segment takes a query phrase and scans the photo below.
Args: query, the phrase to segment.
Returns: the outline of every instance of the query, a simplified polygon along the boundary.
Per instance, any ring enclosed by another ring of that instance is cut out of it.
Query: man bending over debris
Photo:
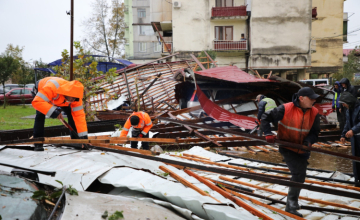
[[[274,100],[265,96],[261,94],[259,94],[256,98],[256,100],[258,104],[258,115],[257,117],[258,121],[261,121],[261,117],[263,113],[271,110],[277,107],[277,106]],[[262,132],[263,133],[261,129],[259,129],[258,132],[258,136],[262,136]]]
[[[340,98],[339,102],[347,109],[346,114],[346,122],[340,140],[344,145],[345,141],[345,137],[351,139],[352,152],[353,156],[360,156],[360,135],[359,137],[360,131],[360,101],[349,92],[343,92]],[[360,188],[360,183],[359,179],[360,175],[360,162],[353,162],[353,171],[355,179],[355,186]]]
[[[130,128],[132,127],[132,137],[149,138],[149,132],[151,128],[153,125],[150,116],[146,113],[141,111],[139,112],[134,112],[127,120],[121,132],[120,137],[126,137],[128,133]],[[142,142],[142,148],[145,150],[149,150],[149,143],[147,142]],[[138,141],[131,141],[131,148],[137,148]]]
[[[318,114],[318,111],[313,105],[319,96],[310,87],[306,87],[301,89],[293,95],[292,102],[281,105],[268,112],[266,112],[262,115],[261,122],[262,129],[266,137],[267,142],[274,143],[276,138],[286,141],[304,145],[310,146],[317,141],[320,130],[320,118]],[[306,171],[310,155],[309,151],[282,146],[280,146],[279,151],[283,156],[286,163],[292,175],[291,180],[300,183],[304,183],[306,175]],[[301,217],[303,215],[295,210],[301,209],[300,208],[298,201],[301,188],[289,187],[285,211]],[[279,121],[277,138],[271,133],[270,122],[275,123]]]
[[[65,112],[68,118],[68,124],[75,130],[75,124],[80,139],[88,139],[88,134],[87,125],[83,108],[82,101],[84,89],[83,85],[78,81],[68,81],[58,77],[46,77],[38,82],[36,95],[31,105],[36,109],[36,113],[34,127],[33,138],[44,137],[44,131],[45,115],[52,118],[57,118],[63,121],[63,117],[61,111]],[[34,151],[44,151],[43,144],[35,144]],[[71,139],[77,139],[76,134],[71,133]]]

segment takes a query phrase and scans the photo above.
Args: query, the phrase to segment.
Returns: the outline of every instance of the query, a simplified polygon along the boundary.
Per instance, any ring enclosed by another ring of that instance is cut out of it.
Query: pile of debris
[[[206,63],[214,68],[205,69],[203,63],[193,56],[191,60],[160,63],[175,54],[150,63],[126,68],[119,71],[116,80],[110,84],[103,84],[95,97],[89,100],[100,121],[88,123],[90,136],[88,140],[80,139],[73,140],[68,137],[68,130],[61,127],[48,128],[45,138],[28,139],[32,134],[32,129],[0,133],[0,172],[7,176],[13,174],[45,186],[61,188],[70,186],[78,191],[78,196],[64,193],[65,197],[59,199],[59,203],[52,206],[57,212],[52,219],[92,219],[107,218],[116,213],[126,219],[287,219],[303,219],[284,211],[287,197],[288,187],[302,188],[299,202],[301,207],[300,213],[307,219],[358,219],[360,215],[360,188],[353,187],[354,179],[352,174],[308,168],[305,184],[290,181],[290,173],[285,164],[259,161],[242,157],[240,152],[275,154],[279,148],[275,145],[269,145],[263,138],[248,133],[256,127],[255,121],[258,108],[255,98],[260,93],[275,100],[278,105],[291,101],[292,97],[304,84],[292,82],[270,74],[266,79],[246,73],[234,66],[220,67],[208,56]],[[335,124],[329,124],[326,117],[332,112],[331,103],[333,95],[329,89],[312,87],[319,96],[316,106],[322,116],[321,132],[318,141],[312,148],[277,140],[276,143],[299,149],[304,149],[360,162],[360,158],[328,150],[334,147],[349,147],[338,142],[340,133]],[[151,138],[118,137],[114,131],[116,125],[122,125],[132,112],[142,110],[148,112],[154,124],[150,132]],[[130,141],[149,142],[152,147],[152,151],[128,148]],[[45,152],[34,152],[31,145],[37,143],[45,144]],[[4,208],[0,210],[0,216],[10,216],[11,210]],[[86,150],[73,145],[91,144],[92,148]],[[117,96],[117,100],[110,99]]]

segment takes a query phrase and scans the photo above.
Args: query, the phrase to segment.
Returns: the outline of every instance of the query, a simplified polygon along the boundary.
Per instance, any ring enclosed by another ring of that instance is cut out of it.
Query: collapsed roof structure
[[[291,101],[292,97],[304,84],[293,82],[274,76],[265,79],[247,73],[233,66],[217,67],[215,62],[207,55],[206,62],[201,62],[195,57],[191,60],[160,63],[166,60],[169,56],[147,64],[131,66],[118,71],[118,76],[113,83],[104,83],[96,96],[90,100],[92,107],[97,110],[100,121],[88,123],[90,136],[88,140],[72,140],[68,137],[57,137],[69,134],[67,130],[59,126],[48,130],[44,138],[28,139],[32,134],[31,130],[0,132],[0,171],[10,174],[16,169],[36,175],[38,183],[61,188],[59,181],[66,186],[70,185],[79,191],[79,197],[66,194],[66,202],[62,201],[64,208],[54,219],[70,219],[74,218],[91,219],[99,218],[108,208],[110,212],[121,211],[126,219],[139,218],[144,206],[151,206],[150,210],[145,211],[150,219],[160,218],[160,211],[165,219],[302,219],[284,211],[288,186],[302,187],[300,198],[301,212],[306,219],[357,219],[360,215],[360,189],[352,186],[354,179],[352,174],[316,169],[308,169],[305,184],[289,181],[290,174],[285,164],[259,161],[241,157],[239,152],[244,151],[254,154],[261,152],[274,155],[278,150],[277,146],[266,143],[264,139],[247,133],[256,126],[254,116],[258,109],[254,99],[260,93],[272,98],[279,104]],[[332,92],[328,90],[312,87],[319,96],[316,106],[322,116],[321,132],[318,142],[307,150],[360,162],[359,158],[328,150],[329,148],[342,145],[335,142],[340,137],[335,125],[327,124],[326,117],[331,111]],[[154,121],[154,126],[151,130],[151,139],[119,138],[114,129],[115,124],[123,124],[130,114],[138,108],[149,113]],[[153,152],[149,151],[127,148],[130,140],[144,141],[153,143]],[[85,150],[68,146],[76,143],[89,143],[95,147],[91,150]],[[47,146],[45,152],[34,152],[29,144],[43,143]],[[116,94],[122,100],[128,101],[125,105],[110,99]],[[277,143],[296,148],[303,148],[298,145],[277,141]],[[123,203],[117,206],[111,201],[132,201],[127,205]],[[156,145],[168,152],[155,153]],[[203,64],[214,67],[206,69]],[[0,215],[6,211],[0,209]]]

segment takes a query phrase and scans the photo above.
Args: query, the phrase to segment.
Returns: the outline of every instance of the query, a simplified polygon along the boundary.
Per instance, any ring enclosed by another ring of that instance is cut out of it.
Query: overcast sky
[[[7,44],[11,43],[14,45],[25,46],[23,53],[24,61],[37,60],[41,59],[47,63],[61,58],[61,52],[65,49],[70,50],[70,16],[65,13],[71,9],[70,0],[0,0],[0,54],[6,49]],[[92,0],[74,0],[74,40],[78,41],[82,39],[84,35],[81,24],[83,20],[90,16],[92,8],[90,4]]]
[[[23,54],[24,60],[32,62],[32,61],[41,59],[47,63],[61,58],[61,52],[65,49],[69,50],[70,40],[70,16],[65,13],[70,10],[70,0],[0,0],[0,54],[4,51],[7,44],[11,43],[15,45],[25,46]],[[77,41],[81,40],[85,35],[83,32],[84,29],[80,23],[91,15],[91,5],[92,0],[74,0],[75,13],[74,40]],[[349,32],[360,28],[360,0],[346,0],[345,5],[344,12],[349,12]],[[349,43],[344,45],[344,48],[353,48],[357,45],[360,45],[360,30],[350,35],[348,38]]]
[[[348,12],[349,19],[348,24],[348,33],[349,33],[348,38],[348,43],[343,46],[344,49],[351,49],[355,47],[360,45],[360,1],[358,0],[346,0],[344,4],[344,12]],[[357,32],[351,33],[349,32],[359,30]]]

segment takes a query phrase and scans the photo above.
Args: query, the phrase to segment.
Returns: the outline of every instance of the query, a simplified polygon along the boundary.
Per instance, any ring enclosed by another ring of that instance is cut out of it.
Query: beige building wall
[[[311,24],[312,0],[273,0],[269,1],[259,0],[254,0],[251,2],[252,6],[250,26],[251,28],[251,43],[250,66],[255,69],[285,69],[289,70],[296,69],[303,69],[311,66],[311,55],[310,51],[311,35]]]
[[[209,10],[210,4],[208,0],[197,0],[195,5],[194,0],[181,0],[181,8],[173,8],[172,13],[173,42],[174,51],[199,51],[206,50],[210,49],[210,41],[211,27],[210,22],[211,10]]]
[[[150,12],[151,14],[151,18],[150,18],[152,22],[158,22],[169,21],[169,23],[172,19],[172,3],[171,5],[172,0],[150,0],[151,2]]]
[[[316,42],[316,51],[312,55],[312,61],[311,63],[312,67],[310,72],[317,73],[336,73],[343,65],[343,20],[344,0],[313,0],[313,7],[317,7],[317,18],[312,20],[312,37]]]

